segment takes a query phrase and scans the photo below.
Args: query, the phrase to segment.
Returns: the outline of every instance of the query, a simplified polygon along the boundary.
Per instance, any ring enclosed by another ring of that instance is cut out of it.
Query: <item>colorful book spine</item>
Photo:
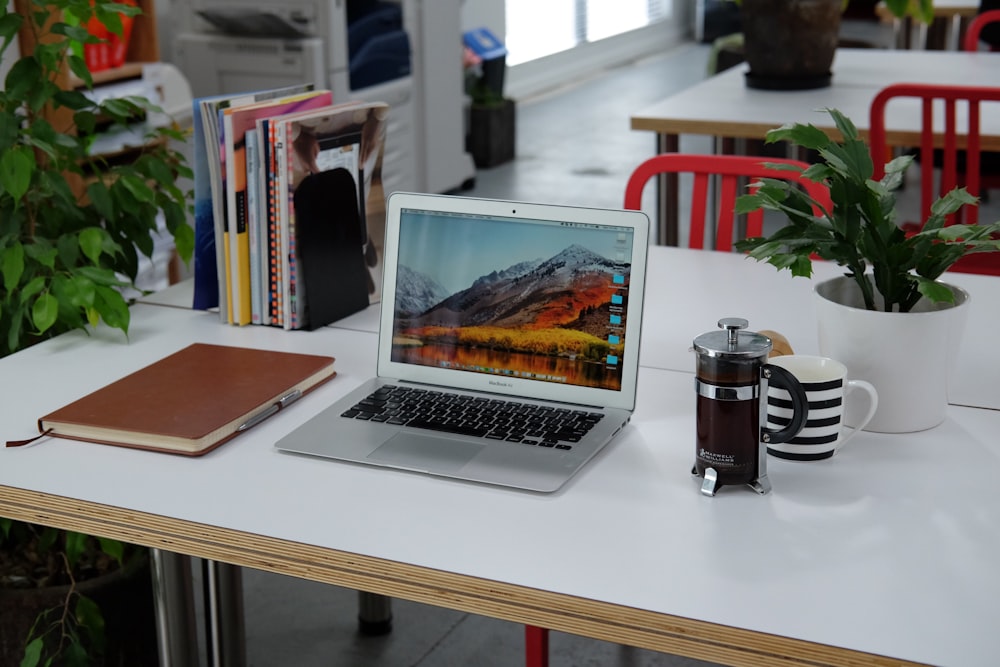
[[[279,178],[277,166],[277,124],[266,119],[261,122],[262,134],[267,137],[266,146],[268,229],[269,249],[268,253],[269,273],[269,306],[272,325],[284,327],[284,285],[285,279],[283,257],[282,226],[278,209],[279,185]]]
[[[244,140],[246,151],[246,171],[247,175],[246,190],[246,205],[247,233],[249,242],[250,285],[251,307],[251,324],[262,324],[262,291],[263,285],[260,258],[260,247],[261,243],[258,222],[258,180],[256,176],[260,167],[256,129],[245,132]]]

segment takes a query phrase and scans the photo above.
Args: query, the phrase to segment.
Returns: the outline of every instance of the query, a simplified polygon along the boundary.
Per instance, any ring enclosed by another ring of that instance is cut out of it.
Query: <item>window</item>
[[[508,50],[507,65],[514,65],[570,49],[584,42],[592,42],[633,30],[671,17],[672,0],[547,0],[543,3],[532,0],[506,0],[506,45]]]

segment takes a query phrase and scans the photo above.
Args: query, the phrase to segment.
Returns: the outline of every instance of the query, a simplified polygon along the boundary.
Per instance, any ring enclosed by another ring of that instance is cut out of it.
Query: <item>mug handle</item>
[[[862,380],[848,380],[845,393],[845,400],[847,393],[857,390],[861,390],[868,394],[869,400],[869,408],[867,413],[857,425],[852,427],[844,425],[843,428],[849,430],[849,433],[838,439],[837,450],[841,447],[850,439],[865,427],[873,417],[878,407],[878,394],[872,384]]]
[[[796,436],[806,424],[808,413],[808,400],[803,387],[793,374],[784,368],[766,363],[762,368],[770,373],[769,385],[788,391],[792,404],[792,415],[790,423],[780,430],[772,430],[762,427],[762,435],[766,433],[770,437],[769,443],[784,443]],[[766,396],[762,396],[762,400],[766,400]]]

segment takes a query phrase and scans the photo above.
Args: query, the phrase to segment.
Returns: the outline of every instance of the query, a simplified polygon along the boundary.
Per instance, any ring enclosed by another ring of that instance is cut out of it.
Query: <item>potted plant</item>
[[[514,159],[516,140],[516,109],[514,101],[504,96],[504,82],[506,66],[506,49],[496,36],[484,27],[464,34],[465,45],[463,63],[465,70],[465,91],[471,100],[466,149],[472,156],[476,166],[480,168],[492,167]]]
[[[969,298],[964,291],[938,280],[946,270],[967,253],[1000,251],[1000,222],[988,225],[945,225],[946,216],[977,201],[963,188],[954,189],[936,201],[920,231],[907,234],[897,222],[896,194],[914,157],[906,154],[887,163],[883,179],[872,181],[873,163],[868,146],[859,139],[855,125],[837,110],[828,110],[843,140],[838,142],[810,124],[797,124],[770,131],[766,141],[786,141],[815,151],[819,161],[802,172],[805,177],[829,186],[833,208],[816,216],[812,207],[819,204],[786,181],[763,179],[757,192],[738,198],[737,212],[763,209],[782,213],[789,223],[767,237],[748,238],[735,244],[738,249],[798,276],[811,276],[814,258],[833,262],[845,269],[844,276],[816,285],[820,351],[847,364],[853,377],[871,382],[879,392],[879,409],[867,430],[898,432],[926,429],[943,421],[947,402],[947,378],[950,352],[956,348]]]
[[[193,232],[188,223],[190,196],[176,185],[179,178],[192,176],[183,156],[168,143],[185,137],[173,127],[150,127],[140,146],[128,146],[112,155],[97,155],[90,149],[98,137],[119,128],[144,128],[150,116],[162,111],[142,96],[98,100],[89,93],[95,81],[80,52],[82,45],[100,42],[86,28],[92,19],[122,38],[124,21],[141,12],[136,6],[102,0],[18,0],[16,12],[5,1],[0,8],[0,57],[7,58],[12,43],[27,34],[30,46],[9,66],[0,99],[0,357],[71,330],[97,326],[101,321],[128,334],[129,309],[121,290],[134,284],[141,254],[151,257],[161,215],[180,255],[187,262],[193,251]],[[4,587],[64,585],[58,613],[29,619],[30,636],[19,640],[27,649],[24,665],[43,663],[82,664],[83,656],[101,655],[106,640],[100,608],[79,595],[82,580],[93,574],[129,566],[141,550],[128,545],[0,518],[0,597],[6,612],[17,596]],[[113,640],[110,617],[106,639]]]
[[[744,54],[749,67],[746,80],[748,87],[778,90],[793,90],[818,88],[830,85],[832,78],[831,69],[839,42],[841,15],[850,0],[734,0],[740,4],[740,13],[744,38]],[[929,24],[933,17],[932,0],[886,0],[886,8],[899,19],[909,15]]]

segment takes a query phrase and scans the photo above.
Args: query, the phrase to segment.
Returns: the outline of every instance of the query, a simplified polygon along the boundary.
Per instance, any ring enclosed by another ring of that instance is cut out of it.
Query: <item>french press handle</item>
[[[764,442],[774,444],[787,442],[796,436],[805,426],[808,415],[808,401],[804,389],[798,380],[785,368],[769,364],[764,364],[762,371],[768,379],[769,385],[788,391],[792,404],[792,416],[790,422],[783,428],[779,430],[766,429],[766,421],[762,417],[761,438]],[[766,401],[767,397],[762,395],[761,400]]]

